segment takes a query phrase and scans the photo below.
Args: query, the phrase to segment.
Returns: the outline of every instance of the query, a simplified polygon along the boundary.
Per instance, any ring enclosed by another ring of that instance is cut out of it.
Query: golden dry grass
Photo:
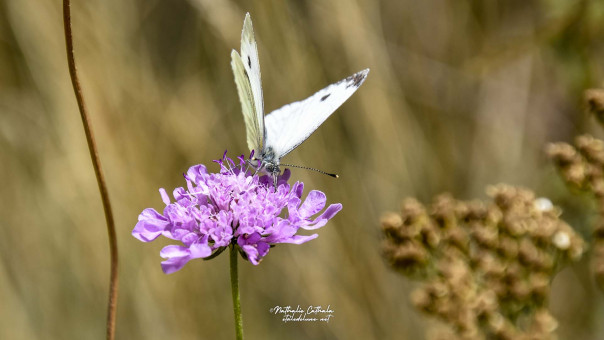
[[[304,144],[285,160],[340,173],[339,180],[295,169],[292,176],[326,193],[330,202],[343,202],[344,210],[320,232],[320,238],[302,246],[277,246],[258,268],[244,262],[240,267],[245,334],[251,339],[419,339],[430,324],[412,309],[408,295],[413,284],[388,270],[380,256],[379,215],[397,208],[405,195],[425,199],[446,190],[461,198],[482,197],[485,185],[501,182],[526,186],[566,208],[563,218],[580,231],[588,230],[591,213],[582,200],[569,194],[542,153],[546,142],[570,139],[579,132],[601,133],[593,119],[582,112],[581,91],[604,84],[604,4],[599,1],[480,1],[458,0],[343,1],[91,0],[72,3],[76,57],[115,211],[120,250],[121,270],[117,334],[119,339],[229,339],[234,336],[226,255],[210,262],[193,261],[177,274],[164,275],[159,268],[161,241],[143,245],[130,235],[138,214],[146,207],[163,207],[157,189],[183,186],[182,173],[191,165],[217,159],[226,148],[233,154],[246,152],[243,121],[230,66],[230,50],[238,47],[244,12],[251,11],[259,47],[267,112],[305,96],[367,66],[372,71],[363,87]],[[0,339],[98,339],[104,336],[108,270],[107,240],[101,204],[66,66],[60,2],[37,0],[0,0]],[[560,322],[560,338],[597,339],[604,337],[602,296],[596,292],[589,276],[587,260],[560,274],[554,283],[553,312]],[[331,305],[336,317],[328,324],[283,323],[267,311],[272,305]]]

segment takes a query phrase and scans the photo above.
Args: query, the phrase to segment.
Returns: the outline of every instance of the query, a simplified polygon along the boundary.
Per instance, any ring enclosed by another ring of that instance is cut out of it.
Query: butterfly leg
[[[258,166],[258,165],[254,163],[258,161],[256,160],[247,160],[247,165],[253,169],[254,169],[254,173],[251,175],[255,176],[262,168],[262,166]]]

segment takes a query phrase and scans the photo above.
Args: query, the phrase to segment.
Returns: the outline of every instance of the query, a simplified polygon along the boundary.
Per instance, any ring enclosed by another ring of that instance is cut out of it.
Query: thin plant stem
[[[115,332],[118,291],[118,251],[114,220],[107,188],[91,126],[78,77],[75,62],[73,50],[73,42],[71,26],[70,0],[63,0],[63,9],[64,31],[65,36],[68,66],[73,87],[79,110],[82,119],[88,146],[101,196],[107,227],[109,241],[110,255],[110,277],[108,307],[107,313],[106,336],[107,340],[113,340],[115,337]]]
[[[238,259],[238,252],[233,244],[229,247],[230,253],[230,272],[232,293],[234,316],[235,321],[236,339],[239,340],[243,340],[243,330],[241,309],[240,300],[239,286],[238,281],[238,267],[237,263]]]

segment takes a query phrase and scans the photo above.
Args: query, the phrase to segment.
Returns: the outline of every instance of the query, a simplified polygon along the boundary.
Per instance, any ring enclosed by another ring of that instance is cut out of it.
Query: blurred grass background
[[[159,250],[168,242],[140,243],[130,235],[140,212],[147,207],[163,208],[158,189],[185,185],[181,174],[194,164],[208,164],[228,149],[231,156],[246,152],[243,120],[230,65],[230,49],[238,48],[244,13],[251,12],[258,43],[267,112],[304,97],[363,68],[372,69],[364,86],[304,144],[284,160],[339,173],[340,180],[301,170],[293,170],[293,177],[327,193],[329,202],[343,202],[344,210],[320,232],[320,238],[302,246],[277,246],[258,268],[244,262],[240,268],[245,333],[249,339],[420,339],[430,326],[411,306],[408,295],[415,285],[387,269],[380,256],[379,218],[384,211],[397,209],[403,197],[414,196],[427,202],[435,194],[448,190],[460,199],[483,198],[485,185],[502,182],[526,186],[564,207],[564,218],[587,237],[594,213],[587,198],[570,194],[543,155],[546,142],[571,140],[577,133],[590,132],[602,137],[601,128],[582,110],[582,90],[604,85],[604,3],[600,1],[525,0],[485,1],[455,0],[342,1],[91,0],[72,3],[75,53],[116,216],[121,260],[117,337],[123,339],[231,339],[234,334],[226,255],[209,262],[194,261],[169,277],[161,272]],[[104,336],[108,275],[108,247],[101,203],[66,65],[60,1],[28,0],[0,0],[0,317],[0,339],[98,339]],[[604,300],[591,281],[588,256],[580,263],[563,271],[555,281],[551,307],[560,323],[559,334],[562,339],[604,339]],[[330,305],[335,312],[330,323],[285,323],[267,311],[271,306]]]

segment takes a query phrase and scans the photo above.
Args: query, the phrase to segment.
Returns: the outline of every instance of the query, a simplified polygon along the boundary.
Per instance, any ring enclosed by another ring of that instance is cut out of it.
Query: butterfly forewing
[[[272,148],[277,158],[283,157],[309,137],[328,117],[352,95],[364,81],[369,71],[370,70],[366,69],[348,77],[319,91],[307,99],[286,105],[272,112],[265,117],[266,135],[266,139],[265,148]]]
[[[263,100],[257,45],[255,40],[251,18],[247,13],[245,19],[241,39],[241,54],[234,50],[231,52],[232,59],[231,63],[233,70],[239,96],[242,106],[242,110],[246,127],[247,139],[248,146],[250,150],[255,150],[259,155],[263,150],[265,139]]]
[[[242,32],[240,52],[232,51],[232,66],[245,121],[248,147],[256,152],[257,158],[262,160],[262,167],[275,176],[275,186],[277,176],[279,172],[279,160],[303,142],[340,106],[353,94],[364,81],[369,71],[368,69],[357,73],[327,87],[304,100],[284,106],[264,117],[264,106],[257,46],[254,35],[251,18],[248,12],[245,18]]]

